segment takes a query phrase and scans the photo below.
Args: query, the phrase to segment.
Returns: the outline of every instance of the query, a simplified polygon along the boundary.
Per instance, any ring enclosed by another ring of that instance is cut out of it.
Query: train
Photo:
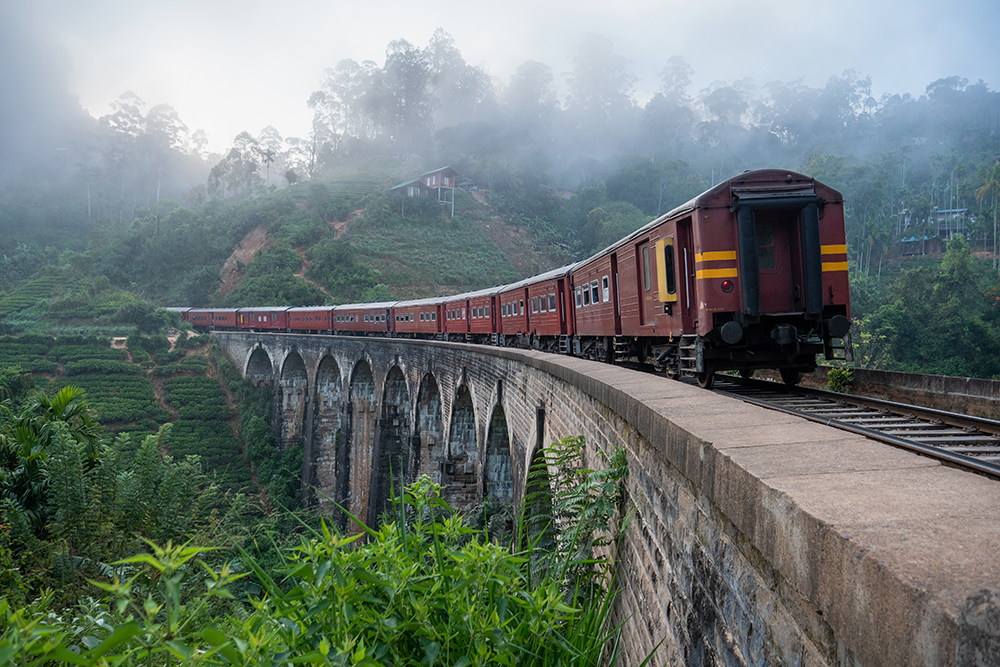
[[[777,169],[750,170],[718,184],[588,258],[511,284],[454,295],[410,300],[311,307],[173,308],[196,330],[236,330],[334,335],[411,337],[543,350],[613,363],[649,363],[671,378],[694,377],[702,387],[710,388],[718,371],[734,371],[745,377],[760,369],[775,369],[786,384],[796,384],[802,373],[815,369],[819,354],[828,359],[851,359],[849,282],[843,199],[841,193],[803,174]]]

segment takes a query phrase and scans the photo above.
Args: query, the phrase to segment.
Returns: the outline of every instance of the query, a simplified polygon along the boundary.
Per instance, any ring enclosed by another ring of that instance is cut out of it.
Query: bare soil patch
[[[219,290],[221,295],[226,295],[239,284],[241,277],[240,264],[245,265],[250,263],[258,251],[262,251],[273,243],[273,239],[269,239],[265,227],[259,226],[247,233],[226,261],[220,273],[221,285]]]
[[[520,275],[525,277],[544,272],[557,267],[561,264],[553,258],[539,253],[534,250],[532,236],[526,229],[505,224],[498,216],[493,216],[488,220],[478,220],[476,223],[480,228],[506,257]]]

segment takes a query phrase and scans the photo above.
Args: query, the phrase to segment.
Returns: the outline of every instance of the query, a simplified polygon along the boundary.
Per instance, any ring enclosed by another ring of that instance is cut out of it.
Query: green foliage
[[[42,276],[28,282],[0,298],[0,317],[22,310],[35,304],[40,300],[51,298],[63,285],[62,278],[55,276]]]
[[[176,456],[198,455],[208,470],[215,471],[219,484],[226,488],[243,489],[250,485],[250,472],[245,462],[237,440],[228,422],[234,415],[233,409],[225,405],[225,397],[217,381],[209,377],[171,377],[163,382],[164,396],[170,405],[179,406],[177,418],[168,437],[164,439],[165,446]]]
[[[115,313],[112,321],[122,324],[133,324],[140,332],[160,334],[169,327],[177,328],[180,324],[179,313],[164,310],[148,302],[142,301],[137,301],[123,307]]]
[[[247,455],[253,464],[261,484],[266,484],[267,494],[271,502],[286,509],[299,508],[302,462],[302,447],[290,447],[283,451],[278,449],[270,422],[273,395],[271,387],[265,383],[258,386],[243,378],[230,361],[213,346],[213,357],[221,379],[237,400],[237,411],[240,417],[240,432]]]
[[[974,258],[968,245],[960,235],[950,243],[944,260],[901,271],[879,304],[874,298],[863,302],[871,311],[860,318],[855,315],[854,334],[856,356],[863,367],[970,377],[991,377],[1000,371],[1000,322],[987,294],[998,281],[987,261]]]
[[[19,412],[4,411],[0,416],[4,456],[1,461],[3,509],[9,528],[4,545],[22,572],[30,572],[31,580],[21,582],[37,593],[39,586],[57,586],[62,603],[75,601],[87,587],[86,578],[108,577],[115,571],[108,563],[141,547],[143,538],[162,540],[187,539],[213,533],[220,520],[212,514],[219,498],[214,486],[205,483],[197,456],[177,463],[161,452],[161,435],[147,437],[136,453],[125,454],[132,449],[127,435],[112,442],[94,428],[81,393],[67,387],[51,401],[41,400]]]
[[[57,363],[44,358],[55,342],[51,337],[39,335],[28,335],[19,337],[7,336],[0,337],[0,365],[7,366],[17,366],[27,372],[53,372],[57,370]]]
[[[104,359],[84,359],[79,361],[73,361],[65,363],[65,375],[72,376],[86,374],[114,374],[118,375],[139,374],[142,372],[140,368],[133,364],[125,362],[115,361]]]
[[[14,403],[18,403],[30,393],[34,388],[35,384],[32,376],[18,366],[0,366],[0,401],[9,400]]]
[[[424,477],[405,489],[403,497],[394,501],[395,520],[350,538],[334,534],[324,523],[296,548],[285,552],[285,564],[272,573],[243,553],[262,586],[262,593],[245,613],[213,617],[212,610],[225,609],[242,574],[232,565],[190,567],[194,562],[212,554],[202,546],[149,542],[149,550],[111,564],[131,577],[95,582],[114,603],[106,606],[82,605],[74,615],[44,617],[51,600],[43,599],[28,609],[15,610],[0,601],[0,650],[35,662],[70,659],[75,664],[158,664],[171,660],[209,665],[293,663],[371,665],[383,664],[502,665],[611,665],[616,662],[619,633],[610,623],[615,582],[607,578],[572,580],[580,568],[554,563],[542,580],[531,576],[529,553],[515,553],[491,540],[485,532],[469,530],[441,499],[440,488]],[[605,573],[611,569],[607,556],[590,559],[591,570]],[[586,599],[575,593],[586,588]]]
[[[209,343],[211,340],[211,334],[205,333],[192,336],[177,337],[176,345],[185,349],[193,349]],[[182,331],[182,335],[187,333]]]
[[[850,393],[853,385],[853,372],[847,368],[829,368],[827,375],[827,384],[830,391],[845,393]]]
[[[260,254],[247,266],[244,278],[237,288],[227,294],[221,305],[240,307],[280,305],[303,306],[325,304],[326,294],[293,273],[300,270],[302,263],[301,257],[288,245],[279,243]]]
[[[72,384],[80,387],[87,392],[89,404],[97,414],[97,420],[103,424],[112,424],[133,423],[148,419],[158,423],[166,423],[171,417],[169,412],[160,407],[154,394],[151,381],[143,375],[126,375],[85,374],[73,376]],[[59,380],[56,384],[63,385],[69,384],[70,380]]]
[[[210,366],[207,357],[199,355],[190,355],[184,357],[177,363],[157,367],[153,369],[153,373],[154,377],[163,377],[185,373],[206,374],[210,371]]]
[[[354,248],[357,258],[366,265],[379,267],[378,280],[389,286],[396,286],[407,291],[400,296],[428,296],[442,285],[456,290],[477,289],[514,281],[520,278],[509,261],[480,229],[472,218],[458,215],[452,219],[431,225],[411,218],[395,220],[390,234],[374,225],[352,225],[346,236]],[[365,219],[370,214],[366,207]]]
[[[374,288],[378,281],[378,274],[370,268],[358,261],[355,249],[348,241],[335,241],[331,239],[326,239],[312,248],[309,253],[310,265],[306,275],[310,279],[323,285],[326,290],[335,296],[335,302],[348,303],[359,301],[364,291]]]

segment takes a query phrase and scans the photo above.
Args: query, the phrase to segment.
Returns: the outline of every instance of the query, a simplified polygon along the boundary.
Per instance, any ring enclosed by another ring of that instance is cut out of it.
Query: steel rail
[[[716,392],[765,408],[790,414],[895,446],[995,478],[1000,480],[1000,465],[982,459],[896,435],[892,435],[835,418],[812,412],[802,406],[792,407],[780,405],[765,398],[753,397],[739,391],[739,386],[769,392],[785,397],[803,396],[842,404],[846,409],[827,406],[823,410],[839,413],[859,408],[868,408],[873,420],[882,419],[886,429],[900,430],[925,428],[951,438],[944,425],[961,427],[968,438],[958,434],[963,440],[973,439],[977,441],[996,439],[1000,432],[1000,422],[993,420],[928,408],[810,388],[790,387],[760,380],[744,380],[730,376],[717,376]],[[966,429],[975,429],[984,432],[984,438],[975,438]],[[718,379],[733,383],[736,387],[718,386]],[[926,433],[920,436],[924,439],[944,439],[929,437]],[[923,419],[929,423],[921,424],[916,419]],[[982,445],[982,449],[990,449],[989,445]]]

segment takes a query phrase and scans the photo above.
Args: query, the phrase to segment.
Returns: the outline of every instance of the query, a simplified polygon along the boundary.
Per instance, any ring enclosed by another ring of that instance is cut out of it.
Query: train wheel
[[[711,366],[706,364],[705,370],[702,372],[697,374],[696,377],[699,386],[705,389],[710,389],[714,386],[715,376],[714,370]]]
[[[798,384],[801,378],[801,373],[796,369],[783,368],[779,370],[782,382],[788,386],[794,386]]]

